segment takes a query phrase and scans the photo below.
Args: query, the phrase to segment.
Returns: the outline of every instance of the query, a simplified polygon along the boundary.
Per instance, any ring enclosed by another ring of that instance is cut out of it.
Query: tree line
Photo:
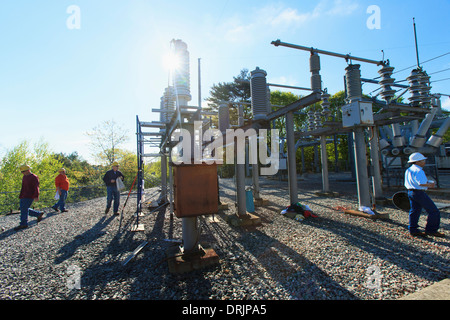
[[[22,182],[22,175],[18,167],[23,164],[28,164],[32,169],[31,171],[39,177],[41,194],[40,200],[34,204],[37,208],[43,208],[54,204],[55,187],[54,182],[60,168],[65,168],[70,184],[69,196],[68,200],[79,201],[106,195],[106,190],[102,179],[106,171],[110,170],[113,162],[118,161],[120,165],[120,170],[125,176],[124,185],[130,189],[137,174],[137,153],[120,148],[127,138],[126,134],[117,123],[111,120],[102,123],[87,134],[91,137],[92,141],[93,154],[100,164],[92,164],[81,158],[76,151],[69,154],[52,152],[48,143],[42,140],[33,145],[25,140],[6,152],[0,160],[0,214],[17,210],[19,202],[18,198]],[[157,179],[151,173],[160,174],[160,170],[155,170],[155,164],[150,163],[146,165],[145,187],[152,187],[157,185]]]

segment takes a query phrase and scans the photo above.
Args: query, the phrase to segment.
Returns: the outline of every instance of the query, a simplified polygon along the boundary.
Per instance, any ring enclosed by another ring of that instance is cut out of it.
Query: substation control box
[[[207,164],[203,163],[190,165],[186,164],[176,165],[173,166],[173,175],[174,181],[173,185],[174,191],[174,213],[178,218],[199,216],[217,213],[219,201],[218,186],[217,164]]]
[[[374,124],[373,118],[372,103],[363,101],[355,101],[346,105],[341,108],[342,114],[342,121],[343,127],[366,126],[370,126]]]

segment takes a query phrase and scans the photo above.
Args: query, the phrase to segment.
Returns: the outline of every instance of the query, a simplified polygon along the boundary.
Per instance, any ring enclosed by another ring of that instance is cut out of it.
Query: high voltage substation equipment
[[[238,124],[230,125],[229,102],[223,102],[214,114],[219,118],[218,128],[222,136],[224,146],[233,146],[235,160],[248,154],[250,147],[250,137],[246,137],[246,146],[238,150],[234,137],[227,139],[227,128],[242,129],[244,133],[251,129],[258,133],[263,129],[270,129],[273,120],[284,116],[286,125],[286,135],[279,144],[286,144],[289,193],[289,203],[296,203],[298,199],[296,152],[300,141],[306,138],[316,139],[320,145],[323,192],[329,192],[328,163],[326,148],[327,137],[342,133],[352,134],[359,209],[372,206],[374,200],[382,194],[380,156],[404,158],[417,151],[427,155],[434,155],[441,145],[443,136],[450,126],[449,118],[441,119],[439,131],[427,139],[427,133],[434,118],[440,111],[439,95],[430,93],[430,78],[422,68],[415,68],[407,79],[409,85],[401,85],[392,78],[394,67],[390,66],[389,61],[378,61],[277,41],[270,43],[278,47],[285,47],[310,52],[311,88],[304,88],[309,94],[288,105],[275,108],[270,104],[270,87],[279,85],[267,83],[267,72],[257,67],[251,73],[250,84],[252,119],[244,119],[243,104],[239,104]],[[209,112],[201,109],[201,105],[189,107],[190,93],[189,54],[186,44],[180,40],[171,40],[172,49],[181,61],[180,66],[173,74],[173,85],[168,86],[161,97],[160,108],[151,110],[160,114],[160,121],[142,122],[137,116],[138,166],[139,171],[138,188],[138,213],[141,209],[143,184],[143,162],[145,157],[159,156],[161,160],[161,193],[158,201],[159,205],[169,204],[170,209],[182,222],[182,243],[178,251],[173,253],[174,258],[181,255],[200,259],[206,256],[214,256],[214,252],[208,251],[199,244],[198,216],[217,213],[219,205],[217,163],[209,163],[192,161],[176,163],[170,157],[180,141],[178,132],[183,128],[190,133],[191,141],[183,141],[183,153],[190,154],[192,160],[195,153],[208,147],[208,143],[198,143],[195,138],[199,130],[210,129]],[[320,54],[346,59],[345,78],[346,105],[341,107],[342,121],[331,120],[329,96],[321,75]],[[235,161],[236,204],[236,219],[244,224],[257,218],[246,211],[245,163]],[[294,113],[320,102],[321,109],[308,112],[308,129],[303,131],[294,132]],[[361,64],[353,64],[354,61],[380,66],[378,81],[361,78]],[[252,166],[252,181],[255,200],[260,200],[259,176],[264,169],[257,160]],[[364,98],[362,92],[362,82],[379,84],[381,100]],[[395,88],[401,88],[410,93],[409,104],[397,102]],[[278,145],[271,149],[272,156],[285,153],[274,138],[271,143]],[[158,154],[145,154],[144,145],[160,148]],[[382,108],[374,115],[373,104]],[[409,130],[409,140],[405,140],[405,127]],[[372,182],[369,178],[368,167],[371,167]],[[157,131],[143,131],[147,128],[159,129]]]

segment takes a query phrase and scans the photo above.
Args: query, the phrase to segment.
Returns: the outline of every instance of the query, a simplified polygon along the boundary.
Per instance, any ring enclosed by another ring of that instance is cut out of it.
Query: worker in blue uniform
[[[409,221],[409,231],[412,236],[419,236],[424,237],[428,235],[439,237],[445,237],[444,233],[438,231],[440,223],[440,212],[433,201],[426,193],[427,188],[435,188],[435,182],[428,180],[423,169],[427,158],[421,153],[416,152],[410,155],[408,163],[412,163],[405,173],[404,185],[408,191],[408,197],[410,202]],[[428,215],[425,232],[419,231],[418,225],[419,219],[422,209],[427,211]]]

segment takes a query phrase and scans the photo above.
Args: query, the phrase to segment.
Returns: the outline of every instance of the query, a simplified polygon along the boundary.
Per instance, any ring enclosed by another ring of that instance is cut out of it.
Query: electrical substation
[[[238,123],[230,124],[229,102],[223,101],[215,114],[202,109],[200,93],[197,106],[190,105],[190,61],[187,44],[180,40],[171,40],[171,48],[180,61],[178,69],[172,76],[172,84],[167,87],[162,94],[159,108],[152,108],[152,112],[159,113],[159,121],[146,122],[139,120],[147,115],[136,115],[138,168],[138,187],[137,218],[142,210],[144,185],[144,159],[157,157],[161,159],[161,189],[156,206],[165,206],[170,214],[181,220],[182,228],[182,244],[167,252],[170,272],[183,272],[218,263],[220,258],[212,248],[200,244],[198,225],[198,216],[215,214],[229,204],[220,203],[218,169],[223,162],[216,154],[207,159],[201,156],[216,140],[233,152],[235,171],[236,213],[228,222],[236,226],[258,225],[261,221],[256,213],[248,211],[249,191],[246,187],[251,187],[251,200],[258,206],[264,206],[265,202],[260,193],[259,177],[271,160],[278,159],[280,169],[285,163],[289,193],[285,199],[287,204],[296,204],[302,190],[298,190],[296,154],[298,147],[314,145],[320,148],[320,163],[323,194],[333,193],[329,186],[328,161],[326,147],[330,137],[343,133],[349,137],[357,188],[358,206],[347,213],[364,216],[382,197],[383,184],[390,184],[398,168],[404,171],[408,156],[414,152],[420,152],[431,159],[443,152],[441,145],[445,134],[450,125],[450,118],[441,115],[441,94],[431,92],[430,77],[422,67],[414,68],[408,77],[402,81],[393,78],[394,68],[387,59],[379,61],[284,42],[277,40],[270,44],[282,50],[297,50],[308,53],[310,66],[310,88],[302,88],[308,93],[290,105],[273,107],[270,102],[270,89],[281,85],[268,83],[264,66],[255,67],[251,72],[250,86],[252,119],[244,119],[243,104],[238,104]],[[250,135],[244,135],[245,145],[239,145],[236,135],[229,137],[231,128],[246,133],[250,130],[258,136],[261,131],[273,129],[273,121],[278,118],[284,118],[286,126],[286,135],[277,139],[273,138],[268,152],[269,160],[265,164],[257,160],[251,163],[252,186],[246,186],[246,163],[238,160],[252,158],[256,152]],[[347,66],[342,72],[346,104],[340,108],[342,119],[338,121],[331,115],[327,79],[321,75],[320,57],[324,55],[346,60]],[[309,126],[303,131],[294,131],[294,115],[307,107],[318,103],[322,106],[318,110],[307,112]],[[210,117],[218,116],[218,135],[209,142],[203,141],[201,134],[212,128]],[[363,96],[362,86],[365,82],[379,85],[379,93],[374,97]],[[361,77],[367,64],[379,66],[379,77],[372,79]],[[376,218],[389,218],[381,212],[372,212]],[[399,97],[409,93],[408,102],[399,102]],[[159,148],[159,153],[148,153],[148,148]],[[439,186],[439,178],[436,170],[435,178]],[[175,154],[184,160],[174,159]],[[439,129],[431,135],[432,128]],[[200,62],[199,58],[199,84],[200,80]],[[190,133],[182,136],[181,131]]]

